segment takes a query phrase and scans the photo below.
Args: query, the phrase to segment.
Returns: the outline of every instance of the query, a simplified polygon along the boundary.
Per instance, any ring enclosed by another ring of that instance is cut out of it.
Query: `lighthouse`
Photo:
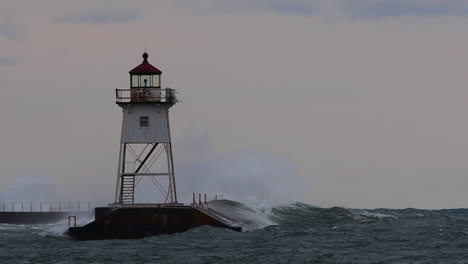
[[[142,63],[130,71],[129,89],[116,89],[116,103],[121,108],[123,113],[115,196],[115,201],[107,206],[94,208],[95,220],[83,226],[70,227],[68,233],[70,237],[81,240],[141,238],[148,236],[183,232],[195,227],[205,225],[226,228],[236,231],[242,231],[241,222],[231,218],[209,207],[207,202],[202,203],[200,193],[198,204],[193,193],[193,204],[187,205],[179,203],[177,199],[169,119],[169,109],[177,102],[174,89],[161,87],[161,71],[148,62],[148,53],[144,52]],[[155,186],[151,202],[147,203],[139,202],[136,198],[139,184],[146,186],[149,184]]]
[[[130,76],[129,89],[116,89],[116,103],[122,110],[123,115],[122,122],[118,168],[115,195],[115,204],[128,205],[137,203],[135,196],[138,185],[145,185],[149,184],[154,186],[154,203],[171,204],[177,204],[177,199],[171,139],[169,119],[169,109],[177,102],[174,89],[168,88],[162,88],[161,81],[162,72],[148,62],[149,55],[145,51],[142,63],[129,71]]]

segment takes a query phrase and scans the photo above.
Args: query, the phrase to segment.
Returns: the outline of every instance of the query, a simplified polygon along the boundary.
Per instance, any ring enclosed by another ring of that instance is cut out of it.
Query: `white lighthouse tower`
[[[169,121],[169,110],[177,101],[174,90],[169,88],[161,89],[161,76],[162,72],[148,62],[148,55],[145,51],[142,63],[130,71],[130,89],[116,89],[116,103],[122,108],[123,116],[119,159],[115,199],[115,203],[108,206],[94,208],[95,220],[83,226],[69,228],[68,233],[71,237],[81,240],[142,238],[147,236],[185,232],[191,228],[205,225],[226,228],[236,231],[242,231],[241,223],[233,218],[208,207],[205,194],[205,203],[201,203],[201,194],[199,194],[199,203],[195,202],[195,194],[191,205],[178,204],[177,200],[171,140]],[[137,194],[136,187],[147,187],[148,183],[154,186],[150,202],[141,202]]]
[[[169,121],[169,109],[177,102],[174,90],[169,88],[161,89],[161,71],[148,62],[148,55],[145,51],[142,63],[130,71],[130,89],[116,89],[116,103],[122,108],[123,116],[118,169],[115,199],[115,204],[136,204],[135,198],[136,188],[139,184],[143,185],[154,184],[155,198],[163,199],[154,203],[177,204],[177,200],[171,140]]]

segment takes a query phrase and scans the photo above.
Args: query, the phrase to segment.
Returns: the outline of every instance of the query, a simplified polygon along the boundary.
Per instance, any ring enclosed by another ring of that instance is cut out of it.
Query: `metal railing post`
[[[22,202],[21,205],[21,212],[24,212],[24,205],[23,207],[24,202]]]
[[[61,202],[59,202],[59,212],[61,212]]]
[[[75,220],[74,221],[74,225],[76,228],[76,216],[68,216],[68,225],[70,228],[71,224],[71,219]]]

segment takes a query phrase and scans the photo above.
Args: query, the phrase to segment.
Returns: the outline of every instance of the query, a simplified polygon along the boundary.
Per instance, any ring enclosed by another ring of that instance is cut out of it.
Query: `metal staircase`
[[[126,175],[121,177],[122,180],[121,185],[122,190],[121,191],[121,199],[120,203],[125,204],[133,204],[134,202],[135,182],[135,176],[133,175]]]

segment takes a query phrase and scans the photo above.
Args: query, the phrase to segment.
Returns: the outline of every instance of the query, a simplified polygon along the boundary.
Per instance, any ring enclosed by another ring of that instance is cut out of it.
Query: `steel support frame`
[[[134,203],[135,188],[143,178],[148,178],[153,182],[155,186],[165,197],[164,203],[177,203],[177,198],[175,184],[175,179],[173,159],[172,146],[170,142],[160,143],[156,142],[144,143],[139,144],[135,143],[121,143],[120,146],[118,170],[117,177],[115,195],[115,203],[124,205]],[[163,152],[166,154],[167,168],[161,168],[161,166],[153,166],[156,161],[161,157]],[[133,190],[129,192],[124,192],[124,179],[131,183],[133,179]],[[157,179],[157,177],[168,177],[168,186],[162,186]],[[134,164],[133,168],[128,168],[132,166],[125,166],[132,162]],[[141,149],[138,151],[133,150],[137,145]],[[157,169],[159,170],[164,169],[163,172],[155,171]]]

